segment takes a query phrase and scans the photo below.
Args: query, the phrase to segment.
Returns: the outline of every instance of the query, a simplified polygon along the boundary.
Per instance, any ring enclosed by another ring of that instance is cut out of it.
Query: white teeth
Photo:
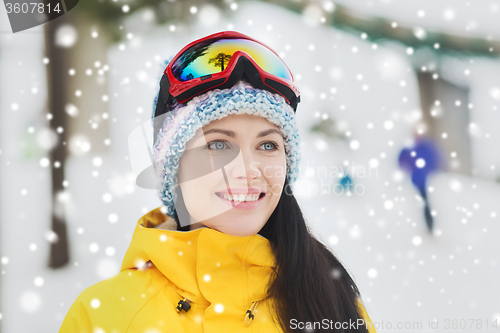
[[[240,195],[235,194],[234,197],[230,195],[222,195],[226,200],[237,201],[241,202],[250,201],[256,201],[258,200],[260,195],[258,194],[249,194],[245,196],[244,194],[238,194]]]

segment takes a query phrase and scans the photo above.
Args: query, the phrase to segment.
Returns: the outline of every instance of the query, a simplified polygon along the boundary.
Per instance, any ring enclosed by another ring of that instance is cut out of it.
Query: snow
[[[398,25],[407,27],[420,26],[424,29],[445,32],[458,35],[475,36],[483,38],[496,35],[500,32],[500,27],[498,23],[500,12],[500,3],[497,1],[485,0],[463,1],[458,2],[453,0],[428,1],[380,0],[337,0],[336,3],[344,6],[355,12],[359,16],[367,17],[376,16],[394,22],[396,26]]]
[[[421,114],[417,82],[406,47],[392,43],[371,44],[362,36],[355,36],[316,24],[317,10],[308,8],[308,19],[262,3],[240,3],[232,9],[234,16],[213,21],[203,20],[189,29],[181,25],[162,27],[143,33],[130,22],[131,39],[109,49],[107,62],[94,63],[93,76],[98,68],[108,72],[108,112],[110,131],[106,152],[95,152],[84,136],[75,135],[69,140],[73,155],[67,163],[64,202],[68,225],[71,262],[67,267],[56,270],[47,269],[49,246],[55,235],[49,231],[49,167],[52,162],[44,155],[23,158],[21,144],[26,135],[38,135],[48,121],[40,117],[46,98],[45,65],[51,62],[43,56],[42,34],[0,34],[0,179],[0,252],[1,332],[56,332],[74,299],[87,287],[117,273],[139,217],[161,204],[154,191],[136,187],[127,144],[128,135],[140,125],[148,122],[163,61],[190,41],[231,26],[236,30],[261,40],[281,54],[299,82],[303,98],[296,115],[303,141],[301,177],[297,185],[296,195],[313,234],[333,250],[355,279],[370,317],[377,322],[427,322],[435,318],[494,320],[500,316],[498,302],[492,295],[499,295],[498,245],[500,188],[494,181],[500,152],[494,147],[499,119],[492,103],[498,101],[498,62],[488,60],[462,61],[445,74],[452,78],[460,68],[458,80],[471,86],[473,137],[474,163],[478,171],[477,179],[453,173],[437,173],[428,180],[430,204],[437,228],[433,236],[427,233],[423,216],[423,202],[406,174],[397,168],[397,157],[402,148],[411,143],[413,127]],[[453,31],[463,30],[468,18],[476,21],[476,30],[488,29],[493,9],[483,1],[455,4],[414,2],[349,0],[353,8],[368,8],[372,13],[382,12],[400,25],[406,22],[418,22],[425,28],[434,26]],[[355,187],[353,192],[339,191],[334,180],[321,173],[322,167],[334,167],[338,170],[360,170],[351,174]],[[348,140],[334,140],[322,134],[308,132],[309,128],[324,119],[335,119],[340,133]],[[194,16],[214,10],[209,5],[190,10]],[[79,109],[68,103],[67,112],[76,118]],[[86,73],[73,70],[68,72],[72,79]],[[0,29],[9,30],[7,20],[0,20]],[[99,38],[99,33],[91,31],[92,37]]]

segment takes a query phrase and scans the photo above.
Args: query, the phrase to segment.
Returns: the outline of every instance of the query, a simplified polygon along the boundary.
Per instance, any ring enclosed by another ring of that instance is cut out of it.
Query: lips
[[[228,205],[233,208],[239,210],[251,210],[255,209],[260,206],[267,194],[263,192],[262,191],[258,197],[258,200],[254,201],[237,201],[225,199],[220,193],[223,193],[221,192],[216,192],[216,196],[220,199],[227,205]],[[247,194],[241,193],[243,194],[241,195],[249,195]]]

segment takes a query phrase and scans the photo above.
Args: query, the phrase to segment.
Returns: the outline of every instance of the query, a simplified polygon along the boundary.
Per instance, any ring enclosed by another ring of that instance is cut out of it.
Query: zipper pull
[[[255,310],[259,301],[255,301],[257,302],[253,302],[249,310],[247,310],[245,317],[244,322],[247,326],[251,323],[254,318],[254,314],[252,314],[252,311],[256,311]]]
[[[190,301],[186,298],[183,298],[185,299],[179,301],[177,307],[176,306],[176,311],[179,312],[182,310],[184,310],[186,312],[190,310],[191,306],[188,302]]]

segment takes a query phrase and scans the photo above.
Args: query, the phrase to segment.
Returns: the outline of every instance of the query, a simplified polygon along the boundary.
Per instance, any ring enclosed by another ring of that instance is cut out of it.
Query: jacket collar
[[[162,212],[159,206],[140,218],[135,229],[130,246],[125,255],[120,271],[132,268],[139,268],[149,261],[169,280],[177,287],[180,294],[193,302],[206,305],[210,303],[232,303],[237,307],[247,308],[252,302],[259,301],[267,297],[267,288],[274,263],[274,258],[269,241],[259,234],[243,237],[230,235],[205,227],[189,231],[177,231],[175,220]]]

